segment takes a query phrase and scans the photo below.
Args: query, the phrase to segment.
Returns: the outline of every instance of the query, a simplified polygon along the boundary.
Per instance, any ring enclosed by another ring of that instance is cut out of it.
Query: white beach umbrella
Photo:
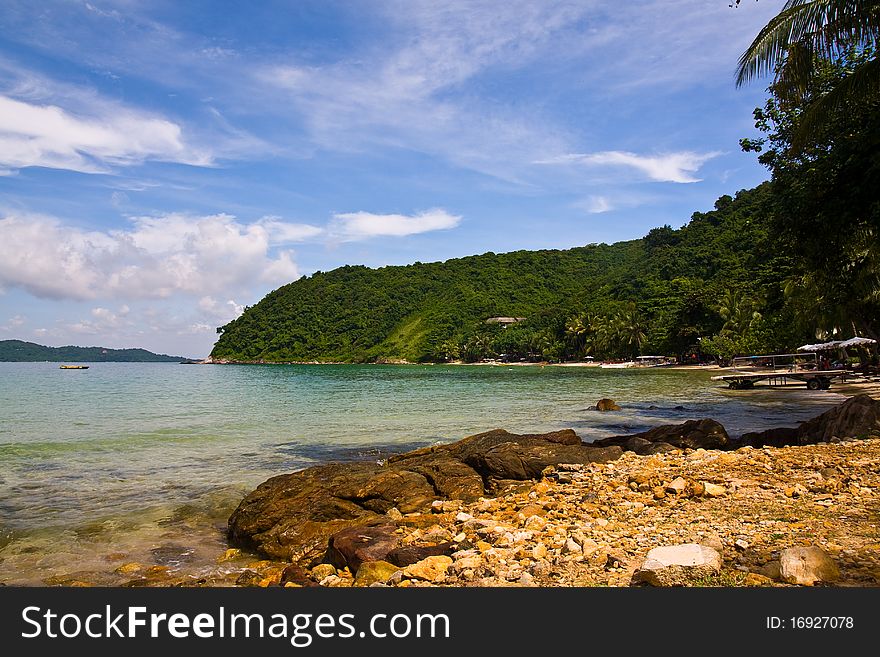
[[[863,345],[876,343],[876,340],[869,338],[861,337],[857,336],[852,338],[845,341],[839,343],[839,346],[845,348]]]
[[[832,349],[843,345],[838,341],[831,341],[824,343],[803,345],[797,348],[797,351],[810,352],[816,352],[824,350]]]

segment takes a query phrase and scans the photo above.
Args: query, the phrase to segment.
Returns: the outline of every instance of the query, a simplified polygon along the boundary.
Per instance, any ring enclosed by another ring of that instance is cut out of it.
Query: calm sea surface
[[[213,568],[226,546],[222,538],[226,519],[245,493],[270,476],[328,460],[382,458],[388,453],[453,440],[500,426],[514,432],[535,432],[571,427],[586,441],[701,417],[717,418],[732,435],[804,421],[844,399],[835,393],[788,390],[734,392],[710,382],[708,372],[557,367],[401,366],[212,366],[165,364],[93,363],[88,370],[60,370],[57,363],[0,363],[0,583],[38,585],[50,577],[78,572],[110,572],[123,562],[161,563],[192,572]],[[590,408],[601,397],[613,397],[624,410],[602,414]]]

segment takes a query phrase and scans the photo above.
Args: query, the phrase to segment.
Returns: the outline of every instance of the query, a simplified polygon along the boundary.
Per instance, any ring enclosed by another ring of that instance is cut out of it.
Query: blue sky
[[[738,138],[754,135],[751,110],[762,102],[766,83],[736,90],[732,77],[737,57],[783,2],[768,0],[730,9],[727,0],[572,0],[564,2],[439,0],[236,2],[43,1],[39,3],[4,0],[0,13],[0,336],[44,343],[138,347],[185,356],[207,356],[221,326],[281,283],[348,263],[381,266],[522,249],[559,248],[637,238],[659,224],[679,226],[723,194],[754,186],[768,176],[751,155],[739,152]]]

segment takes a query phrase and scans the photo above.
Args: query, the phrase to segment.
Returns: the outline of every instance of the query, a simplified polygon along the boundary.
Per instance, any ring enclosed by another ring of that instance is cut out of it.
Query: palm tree
[[[471,337],[460,349],[460,356],[467,362],[474,362],[493,355],[491,338],[487,335],[483,334],[479,334]]]
[[[628,354],[635,356],[641,351],[642,346],[647,339],[641,319],[636,306],[634,303],[630,303],[617,313],[614,319],[618,341],[622,349],[626,350]]]
[[[742,335],[762,317],[761,313],[756,310],[754,302],[746,297],[739,289],[728,288],[722,297],[716,310],[725,322],[720,333]]]
[[[618,343],[617,328],[616,324],[611,317],[603,316],[595,319],[592,328],[592,341],[591,345],[594,355],[608,356],[615,351]]]
[[[880,0],[788,0],[781,12],[767,24],[740,58],[736,76],[737,87],[775,71],[774,90],[780,98],[793,103],[809,100],[809,105],[802,117],[793,145],[799,151],[815,127],[822,124],[833,111],[849,101],[860,102],[880,91],[880,58],[877,51],[873,50],[872,56],[854,66],[851,73],[825,95],[812,99],[808,97],[819,59],[839,60],[854,49],[874,49],[880,40]]]
[[[440,346],[440,353],[444,360],[451,361],[458,359],[460,355],[460,347],[458,342],[453,339],[446,339]]]
[[[574,356],[578,356],[586,352],[588,335],[591,329],[592,318],[584,312],[568,319],[565,326],[566,335],[572,348]]]

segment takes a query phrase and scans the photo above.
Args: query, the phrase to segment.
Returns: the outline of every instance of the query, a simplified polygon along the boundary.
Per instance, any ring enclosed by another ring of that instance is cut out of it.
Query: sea
[[[498,427],[521,434],[573,428],[585,442],[699,418],[716,418],[732,435],[779,426],[793,426],[845,400],[832,390],[812,392],[803,388],[733,391],[710,380],[711,371],[657,368],[603,369],[599,367],[419,365],[197,365],[170,363],[91,363],[87,370],[61,370],[58,363],[0,363],[0,585],[40,585],[78,581],[117,584],[115,570],[125,563],[158,564],[173,572],[195,575],[215,572],[226,548],[226,519],[245,495],[267,478],[329,461],[380,460],[395,452],[449,442]],[[594,411],[598,398],[617,400],[620,412]]]

